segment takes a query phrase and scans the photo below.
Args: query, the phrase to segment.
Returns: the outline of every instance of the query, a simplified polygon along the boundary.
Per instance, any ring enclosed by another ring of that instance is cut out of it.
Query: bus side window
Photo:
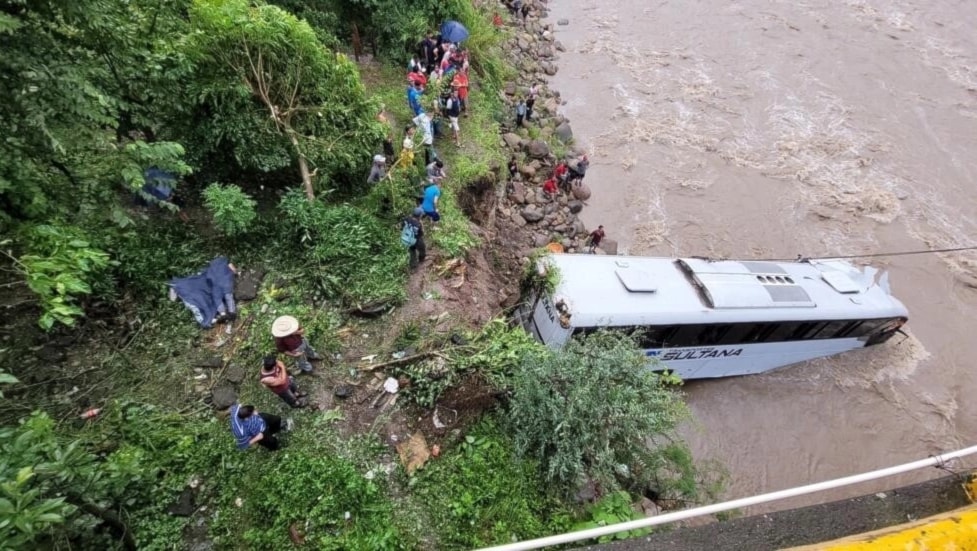
[[[812,338],[819,339],[827,339],[838,338],[837,334],[843,330],[852,320],[839,320],[837,321],[831,321],[827,322],[814,334]]]
[[[870,320],[864,320],[858,328],[848,336],[860,338],[871,334],[891,320],[889,319],[874,319]]]
[[[778,322],[773,332],[767,337],[766,342],[781,342],[793,340],[792,336],[797,330],[802,323],[798,322]]]
[[[729,325],[729,329],[719,341],[717,344],[726,345],[741,344],[747,342],[746,338],[754,328],[756,324],[748,323],[738,323]]]
[[[726,334],[731,330],[732,326],[731,324],[713,324],[704,326],[703,325],[698,337],[699,345],[706,346],[712,346],[721,343]]]
[[[675,326],[653,326],[645,328],[639,341],[641,347],[649,349],[660,348],[667,346],[674,346],[671,341],[678,328]]]
[[[755,324],[745,336],[743,340],[744,343],[766,342],[767,339],[776,328],[776,324]]]

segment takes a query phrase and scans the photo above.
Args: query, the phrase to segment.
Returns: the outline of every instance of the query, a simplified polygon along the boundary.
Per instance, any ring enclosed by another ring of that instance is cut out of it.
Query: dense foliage
[[[568,494],[590,482],[607,491],[623,487],[638,490],[650,484],[660,489],[661,478],[668,478],[667,470],[673,467],[666,451],[672,444],[672,435],[678,423],[689,415],[679,394],[671,389],[662,377],[646,368],[646,359],[629,337],[613,332],[599,332],[586,337],[571,340],[565,348],[526,356],[513,377],[513,395],[508,419],[515,436],[515,445],[520,454],[540,462],[544,479]]]

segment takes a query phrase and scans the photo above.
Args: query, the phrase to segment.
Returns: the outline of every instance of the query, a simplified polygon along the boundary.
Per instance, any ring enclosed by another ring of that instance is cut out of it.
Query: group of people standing
[[[255,445],[259,445],[270,450],[278,450],[281,444],[276,435],[284,428],[281,417],[268,413],[260,412],[252,405],[233,404],[230,413],[230,427],[239,449],[245,450]],[[272,324],[271,330],[277,353],[294,359],[296,369],[302,373],[312,373],[314,368],[311,362],[321,360],[321,357],[309,343],[299,322],[295,317],[286,315],[276,318]],[[263,358],[259,374],[259,382],[292,408],[301,408],[307,406],[306,393],[299,389],[294,377],[290,375],[284,362],[280,360],[277,354],[270,354]]]

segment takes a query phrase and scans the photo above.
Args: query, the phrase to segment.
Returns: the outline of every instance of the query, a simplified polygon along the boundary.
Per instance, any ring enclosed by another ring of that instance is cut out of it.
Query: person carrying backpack
[[[401,242],[408,250],[410,271],[415,271],[419,263],[424,262],[426,255],[426,247],[423,237],[423,228],[420,218],[425,212],[419,206],[409,216],[404,219],[401,232]]]

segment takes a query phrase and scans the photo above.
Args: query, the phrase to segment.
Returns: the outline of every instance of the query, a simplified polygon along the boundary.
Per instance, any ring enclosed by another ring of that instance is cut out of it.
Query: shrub
[[[44,329],[50,329],[57,322],[70,326],[84,312],[77,303],[78,297],[92,293],[92,285],[110,263],[106,253],[92,246],[83,232],[73,226],[45,225],[32,226],[26,233],[27,248],[30,252],[16,259],[16,267],[25,276],[27,285],[38,298],[43,312],[38,323]]]
[[[280,205],[285,221],[295,231],[294,238],[305,247],[305,256],[313,265],[315,281],[328,296],[339,298],[351,304],[403,300],[406,294],[405,287],[407,255],[399,240],[399,228],[383,226],[378,219],[351,205],[329,206],[317,200],[308,201],[300,190],[292,190],[283,199]]]
[[[236,185],[223,186],[214,182],[203,190],[204,204],[213,216],[214,223],[218,230],[228,236],[234,236],[246,232],[250,227],[256,216],[255,206],[256,202]]]
[[[662,377],[646,368],[646,358],[627,336],[610,332],[598,332],[587,337],[571,340],[562,350],[526,355],[513,378],[513,394],[509,418],[518,454],[539,461],[544,479],[569,495],[588,479],[596,482],[599,488],[608,491],[620,488],[639,488],[669,477],[669,462],[662,449],[673,442],[672,434],[678,422],[687,417],[688,413],[679,393],[672,391]]]
[[[420,471],[413,487],[417,500],[426,505],[430,517],[440,536],[437,549],[469,549],[527,539],[565,531],[569,526],[569,514],[547,493],[533,462],[513,459],[512,441],[502,433],[495,421],[488,419],[473,428],[460,445]]]

